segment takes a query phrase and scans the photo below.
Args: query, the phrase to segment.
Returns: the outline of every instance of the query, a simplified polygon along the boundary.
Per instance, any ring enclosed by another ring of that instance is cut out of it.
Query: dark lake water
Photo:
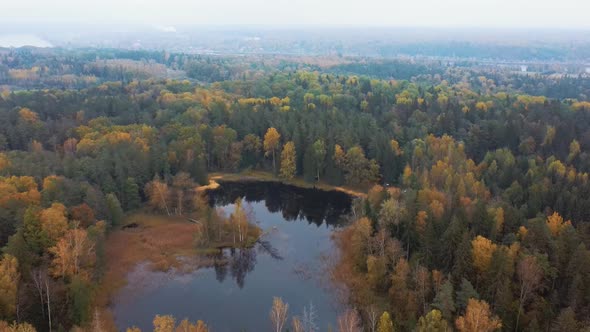
[[[256,221],[261,228],[268,231],[263,244],[257,244],[253,249],[235,250],[222,250],[215,259],[229,263],[189,272],[154,272],[141,265],[129,274],[128,283],[115,297],[112,308],[118,328],[122,330],[130,326],[137,326],[144,330],[151,330],[153,317],[157,314],[172,314],[179,320],[187,318],[193,321],[203,319],[214,332],[253,331],[270,331],[269,312],[274,296],[280,297],[289,304],[289,316],[300,316],[312,306],[316,314],[315,323],[320,331],[326,331],[330,325],[334,328],[337,316],[343,309],[336,297],[325,273],[326,263],[334,253],[334,247],[330,236],[333,230],[340,226],[341,216],[349,212],[351,199],[348,195],[338,192],[328,192],[311,189],[305,189],[268,182],[246,183],[222,183],[220,188],[210,193],[211,204],[226,210],[228,215],[234,208],[233,203],[237,197],[243,197],[252,208]]]

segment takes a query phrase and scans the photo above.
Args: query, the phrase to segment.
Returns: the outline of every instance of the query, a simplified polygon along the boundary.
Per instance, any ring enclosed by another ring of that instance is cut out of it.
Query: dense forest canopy
[[[111,49],[41,50],[24,48],[0,50],[0,242],[4,255],[0,262],[0,320],[32,323],[38,330],[95,326],[101,322],[94,308],[98,286],[104,273],[104,238],[120,225],[125,213],[145,206],[168,214],[198,207],[198,199],[184,194],[199,184],[207,184],[209,172],[267,171],[286,181],[295,178],[367,191],[349,225],[335,236],[342,254],[333,274],[350,288],[350,304],[358,310],[347,312],[338,323],[342,327],[363,323],[366,329],[424,331],[456,329],[460,331],[578,331],[590,325],[590,153],[590,78],[585,74],[556,74],[554,64],[540,64],[533,73],[468,61],[453,63],[430,59],[318,58],[271,56],[229,57]]]

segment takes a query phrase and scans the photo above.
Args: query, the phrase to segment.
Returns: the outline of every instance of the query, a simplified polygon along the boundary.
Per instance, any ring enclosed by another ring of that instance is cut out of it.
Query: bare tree
[[[362,331],[360,318],[356,310],[349,309],[338,317],[338,332],[360,332]]]
[[[379,312],[377,308],[374,304],[370,304],[365,310],[365,313],[367,318],[366,320],[369,325],[367,329],[371,332],[375,332],[377,327],[377,325],[379,318]]]
[[[31,270],[31,278],[36,289],[39,295],[39,298],[42,311],[42,316],[44,320],[46,315],[45,310],[45,302],[44,295],[45,289],[44,291],[45,286],[44,284],[47,277],[47,271],[43,269],[39,268],[34,268],[36,269]]]
[[[94,315],[92,323],[92,331],[95,332],[101,332],[103,331],[101,321],[100,314],[97,307],[96,309],[95,307],[94,314]]]
[[[50,299],[49,294],[49,287],[47,278],[45,278],[45,283],[47,299],[48,316],[49,330],[51,332],[52,330],[51,311]]]
[[[312,302],[310,302],[309,306],[305,306],[303,310],[303,321],[304,331],[307,332],[314,332],[319,330],[316,324],[317,316],[317,314],[314,306]]]
[[[305,332],[303,324],[299,317],[296,316],[292,318],[292,328],[293,332]]]
[[[520,283],[519,308],[515,328],[518,329],[519,321],[524,305],[530,294],[536,290],[541,284],[543,277],[543,270],[539,265],[535,257],[529,255],[520,260],[517,266],[517,272]]]
[[[283,302],[281,298],[274,297],[273,301],[273,305],[270,312],[270,317],[273,327],[274,332],[280,332],[282,331],[287,319],[288,304]]]

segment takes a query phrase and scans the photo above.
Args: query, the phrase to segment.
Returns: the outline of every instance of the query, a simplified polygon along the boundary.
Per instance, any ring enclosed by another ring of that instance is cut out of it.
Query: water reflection
[[[307,220],[311,224],[319,226],[325,223],[331,226],[338,226],[342,216],[350,211],[351,198],[347,195],[336,191],[329,192],[313,189],[305,189],[273,182],[221,182],[221,186],[217,189],[208,192],[211,206],[228,207],[233,205],[237,198],[242,197],[247,203],[258,202],[264,202],[268,211],[272,213],[281,212],[283,219],[287,221]],[[225,282],[228,272],[240,288],[244,287],[247,274],[253,271],[257,261],[257,252],[262,252],[277,260],[283,259],[279,250],[272,245],[271,241],[262,238],[253,248],[235,249],[223,249],[210,257],[214,259],[216,278],[219,282]]]
[[[348,213],[351,199],[343,193],[301,189],[274,183],[223,183],[219,190],[210,192],[211,204],[223,210],[227,216],[234,210],[234,202],[237,197],[244,197],[252,206],[256,221],[266,234],[257,245],[249,249],[223,249],[210,256],[206,267],[183,273],[179,271],[160,272],[143,269],[134,274],[130,274],[129,285],[124,287],[113,301],[113,311],[117,327],[122,330],[134,325],[144,330],[152,330],[152,318],[157,314],[171,314],[179,319],[204,320],[217,332],[252,331],[267,331],[269,327],[268,312],[274,296],[281,296],[289,305],[290,315],[300,315],[311,302],[314,306],[319,330],[324,331],[336,321],[338,312],[342,309],[325,273],[326,258],[333,254],[334,247],[331,238],[332,231],[340,225],[341,214]],[[133,287],[141,284],[133,279],[134,275],[146,285],[154,287]]]
[[[245,284],[245,280],[248,273],[252,272],[257,262],[257,258],[258,252],[263,253],[276,260],[282,260],[283,258],[280,254],[277,249],[273,247],[270,241],[261,240],[252,248],[243,248],[237,249],[231,248],[221,249],[218,253],[209,255],[209,256],[213,261],[213,266],[215,270],[216,278],[222,284],[226,279],[228,272],[229,272],[239,288],[243,288]]]
[[[238,198],[242,197],[248,202],[257,202],[264,201],[269,212],[281,212],[284,219],[288,221],[303,219],[319,226],[325,222],[329,225],[339,225],[340,217],[350,211],[351,199],[347,194],[336,191],[327,192],[322,190],[301,188],[293,186],[272,182],[221,182],[221,186],[217,189],[209,192],[210,204],[214,206],[223,206],[231,204]]]

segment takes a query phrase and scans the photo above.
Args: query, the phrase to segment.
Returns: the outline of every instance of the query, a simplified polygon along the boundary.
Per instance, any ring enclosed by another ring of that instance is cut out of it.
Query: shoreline
[[[246,171],[238,173],[230,173],[218,172],[210,173],[208,178],[210,183],[197,187],[197,192],[212,190],[216,189],[220,186],[220,182],[244,182],[248,181],[253,182],[272,182],[279,183],[305,189],[315,189],[325,191],[336,191],[344,193],[356,198],[363,198],[367,196],[366,191],[343,186],[334,186],[323,182],[309,183],[298,177],[288,180],[282,179],[274,176],[271,172],[261,171]]]

